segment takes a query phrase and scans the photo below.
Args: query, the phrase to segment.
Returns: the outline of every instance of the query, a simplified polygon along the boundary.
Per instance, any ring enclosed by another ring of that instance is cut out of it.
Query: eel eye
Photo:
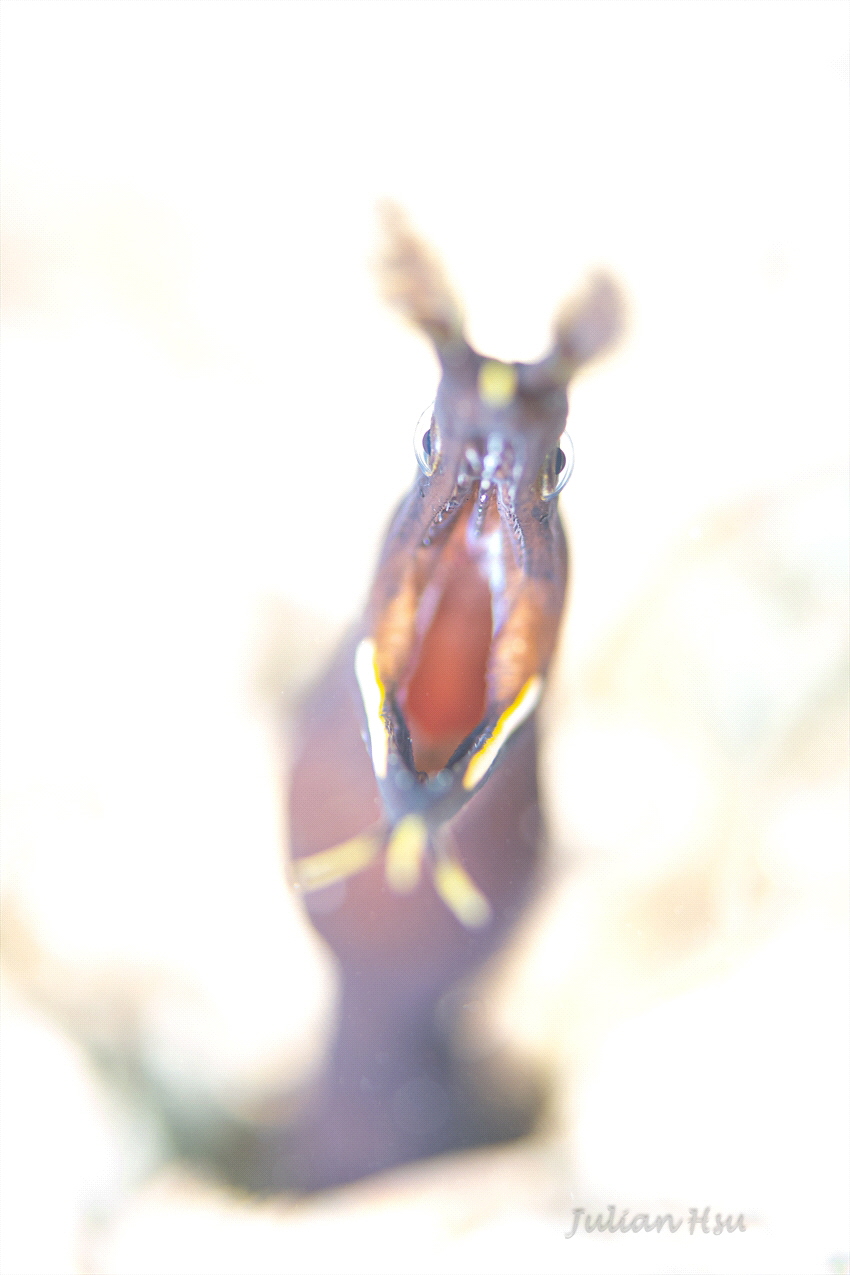
[[[436,425],[434,415],[434,403],[427,407],[418,420],[414,434],[414,449],[417,461],[422,472],[427,476],[431,476],[435,470],[438,456],[438,447],[436,443]]]
[[[563,490],[572,474],[574,466],[574,449],[570,435],[566,431],[562,436],[560,441],[561,445],[548,455],[541,472],[541,494],[544,500],[552,500]]]

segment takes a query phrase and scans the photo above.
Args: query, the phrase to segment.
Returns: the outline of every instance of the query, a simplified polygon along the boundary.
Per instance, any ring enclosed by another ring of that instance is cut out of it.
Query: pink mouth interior
[[[490,586],[478,557],[468,547],[466,533],[467,518],[460,518],[442,555],[448,569],[434,615],[418,647],[414,662],[399,698],[411,734],[416,768],[431,774],[443,768],[457,747],[484,717],[487,701],[487,671],[491,650],[493,625]]]

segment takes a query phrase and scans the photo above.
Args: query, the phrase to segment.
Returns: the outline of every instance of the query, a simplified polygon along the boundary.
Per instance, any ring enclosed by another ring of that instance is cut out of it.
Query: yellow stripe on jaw
[[[301,891],[308,893],[336,883],[362,871],[377,857],[382,841],[374,834],[366,833],[331,848],[291,861],[291,870],[296,885]]]
[[[396,826],[389,841],[386,857],[386,879],[392,890],[400,894],[408,894],[416,887],[420,879],[421,863],[428,839],[428,830],[424,818],[415,814],[410,814],[403,817]]]
[[[524,723],[537,706],[542,692],[543,680],[538,674],[529,678],[514,701],[500,716],[490,736],[482,746],[471,758],[464,773],[463,784],[464,789],[471,790],[483,779],[495,761],[499,751],[516,730]]]
[[[368,638],[362,640],[356,648],[354,664],[355,672],[366,714],[370,740],[370,748],[374,773],[379,780],[385,778],[387,773],[388,743],[386,727],[382,717],[385,691],[378,672],[375,641]]]
[[[434,882],[439,895],[461,923],[468,928],[476,929],[486,925],[491,916],[491,909],[487,900],[460,864],[450,858],[444,857],[438,860],[434,870]]]

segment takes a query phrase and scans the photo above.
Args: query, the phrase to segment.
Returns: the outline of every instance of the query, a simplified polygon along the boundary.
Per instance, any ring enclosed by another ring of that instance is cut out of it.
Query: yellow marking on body
[[[471,758],[467,766],[463,780],[463,788],[470,791],[480,782],[489,771],[502,747],[512,735],[527,719],[537,706],[542,692],[543,680],[538,674],[528,679],[519,694],[510,706],[501,714],[490,736],[482,746]]]
[[[440,896],[461,923],[468,928],[474,929],[483,927],[491,918],[491,909],[487,900],[460,864],[454,860],[444,857],[437,861],[434,872],[435,886]]]
[[[291,861],[291,868],[296,886],[305,892],[321,889],[352,876],[366,868],[377,856],[381,843],[380,839],[373,834],[362,834],[334,847]]]
[[[514,398],[518,379],[516,367],[493,360],[483,362],[478,375],[478,388],[481,399],[491,407],[498,408],[508,405]]]
[[[355,672],[366,714],[370,740],[370,748],[374,773],[379,778],[385,778],[387,773],[388,741],[386,728],[382,716],[385,691],[378,672],[375,641],[368,638],[362,640],[356,648],[354,664]]]
[[[395,893],[404,894],[410,893],[419,883],[422,858],[428,841],[428,829],[424,819],[417,814],[408,814],[402,818],[393,831],[388,845],[386,859],[386,880]]]

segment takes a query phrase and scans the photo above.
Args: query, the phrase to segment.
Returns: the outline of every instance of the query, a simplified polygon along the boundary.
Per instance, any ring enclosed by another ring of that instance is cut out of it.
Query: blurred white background
[[[6,1275],[69,1271],[822,1271],[845,1270],[846,838],[845,680],[848,372],[848,10],[842,3],[347,1],[162,3],[6,0],[2,9],[3,307],[3,793],[10,1114],[6,1121]],[[578,463],[563,503],[575,556],[571,607],[544,757],[553,823],[553,886],[485,1002],[487,1030],[523,1049],[556,1085],[550,1128],[537,1144],[318,1203],[267,1212],[168,1173],[169,1148],[144,1112],[119,1110],[75,1041],[136,1049],[171,1092],[243,1110],[270,1086],[295,1083],[314,1064],[331,1009],[332,973],[281,882],[281,771],[272,706],[295,695],[361,605],[387,515],[412,476],[411,429],[437,383],[431,350],[379,305],[370,271],[376,199],[395,197],[447,264],[481,351],[509,359],[538,357],[558,301],[594,266],[610,268],[630,298],[630,329],[621,350],[575,385],[570,416]],[[755,1219],[747,1237],[663,1244],[643,1236],[563,1240],[574,1207],[608,1208],[713,1207]]]

